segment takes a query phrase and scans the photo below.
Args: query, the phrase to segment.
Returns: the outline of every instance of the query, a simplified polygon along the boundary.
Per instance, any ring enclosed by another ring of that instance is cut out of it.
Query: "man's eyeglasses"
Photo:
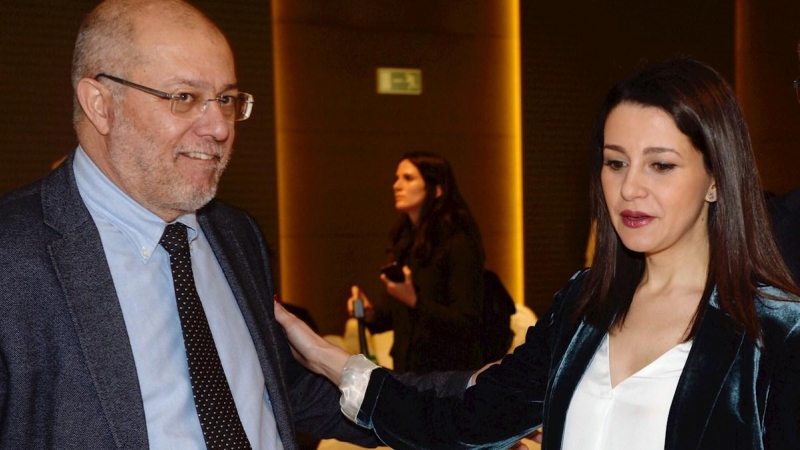
[[[105,78],[115,82],[170,101],[171,105],[171,112],[176,116],[189,119],[195,119],[203,114],[208,107],[209,102],[217,102],[224,117],[232,121],[240,121],[248,119],[252,111],[254,100],[252,94],[240,93],[233,95],[221,95],[216,98],[207,99],[199,92],[186,91],[172,94],[154,89],[103,73],[99,73],[94,80]]]
[[[798,102],[800,103],[800,78],[797,78],[793,83],[794,90],[795,90]]]

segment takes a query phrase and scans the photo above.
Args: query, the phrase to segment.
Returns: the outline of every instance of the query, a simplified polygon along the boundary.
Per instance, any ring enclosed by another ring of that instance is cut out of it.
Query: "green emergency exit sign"
[[[377,92],[380,94],[420,95],[422,92],[422,75],[420,69],[400,68],[377,68]]]

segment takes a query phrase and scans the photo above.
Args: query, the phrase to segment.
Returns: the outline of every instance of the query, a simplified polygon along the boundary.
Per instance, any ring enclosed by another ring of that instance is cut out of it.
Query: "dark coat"
[[[784,195],[771,199],[769,203],[771,218],[777,244],[785,262],[789,268],[796,283],[800,283],[800,189],[796,189]]]
[[[518,439],[543,424],[544,428],[543,450],[561,449],[566,414],[574,391],[607,331],[582,323],[573,326],[569,316],[577,300],[582,278],[579,274],[558,294],[550,311],[528,332],[526,342],[502,361],[480,375],[476,385],[466,391],[463,401],[455,399],[435,399],[432,392],[419,393],[396,382],[382,368],[374,371],[358,418],[360,423],[373,427],[381,439],[394,448],[507,448]],[[764,334],[764,347],[760,348],[717,308],[714,296],[705,312],[675,393],[668,418],[665,450],[800,449],[800,303],[758,299],[756,303]]]
[[[43,180],[0,198],[0,449],[148,449],[145,418],[135,365],[123,317],[97,229],[78,192],[70,158]],[[334,385],[304,369],[292,358],[284,334],[274,317],[270,271],[265,244],[256,223],[242,212],[215,200],[197,213],[198,220],[228,280],[255,345],[280,436],[286,449],[296,449],[295,430],[373,445],[377,444],[373,436],[349,422],[338,412],[339,393]]]
[[[411,308],[385,294],[380,303],[375,303],[375,321],[368,325],[371,332],[377,332],[394,329],[394,340],[391,352],[395,372],[428,373],[434,371],[457,370],[473,370],[482,367],[482,355],[480,345],[480,324],[483,307],[483,257],[477,243],[463,231],[458,231],[450,239],[437,249],[430,261],[422,262],[413,257],[401,262],[410,267],[418,298],[416,308]]]

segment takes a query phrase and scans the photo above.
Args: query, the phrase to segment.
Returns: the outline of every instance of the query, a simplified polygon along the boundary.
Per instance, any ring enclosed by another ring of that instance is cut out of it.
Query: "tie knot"
[[[188,252],[188,243],[186,226],[180,223],[173,223],[167,225],[163,234],[160,240],[160,244],[172,257],[184,252]]]

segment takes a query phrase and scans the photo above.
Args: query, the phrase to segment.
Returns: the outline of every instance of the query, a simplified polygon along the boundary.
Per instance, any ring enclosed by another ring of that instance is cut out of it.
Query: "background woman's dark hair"
[[[595,258],[586,281],[576,317],[584,316],[594,325],[608,329],[623,322],[645,267],[643,255],[626,249],[611,224],[601,185],[605,122],[610,112],[622,103],[659,108],[671,116],[679,130],[690,139],[694,147],[702,153],[706,169],[714,177],[718,201],[709,204],[708,228],[710,251],[708,274],[705,290],[687,340],[696,335],[701,316],[715,287],[720,309],[734,319],[752,339],[758,340],[761,329],[754,303],[760,285],[771,285],[797,295],[797,290],[776,246],[767,214],[748,131],[740,108],[730,87],[716,71],[703,63],[683,57],[645,65],[616,85],[608,94],[602,106],[592,136],[590,163],[590,201],[591,219],[597,221],[597,236]]]
[[[401,214],[390,231],[393,257],[403,264],[412,253],[419,261],[428,261],[435,256],[436,250],[444,248],[440,244],[447,241],[458,229],[465,230],[475,242],[481,253],[481,259],[485,258],[484,250],[479,228],[459,190],[450,164],[446,159],[435,153],[422,151],[405,153],[399,161],[408,160],[418,169],[425,183],[426,194],[420,214],[418,225],[416,231],[407,214]],[[436,196],[436,186],[441,188],[441,195]]]

